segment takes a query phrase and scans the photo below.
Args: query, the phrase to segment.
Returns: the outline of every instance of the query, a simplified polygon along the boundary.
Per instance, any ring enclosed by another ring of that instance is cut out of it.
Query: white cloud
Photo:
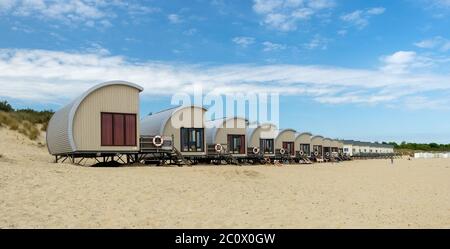
[[[264,47],[263,50],[264,52],[268,52],[273,51],[282,50],[286,49],[286,45],[274,43],[267,41],[266,41],[262,43]]]
[[[413,69],[417,69],[429,67],[433,65],[432,59],[422,56],[417,55],[417,53],[413,51],[398,51],[391,55],[381,57],[381,59],[384,64],[382,70],[387,72],[399,74],[403,73],[407,73]]]
[[[378,7],[374,8],[367,10],[367,14],[372,15],[380,15],[384,13],[385,12],[385,8],[381,7]]]
[[[311,50],[315,49],[319,49],[323,50],[327,49],[328,44],[328,40],[318,35],[315,35],[309,42],[303,45],[304,48]]]
[[[9,11],[15,4],[16,2],[16,0],[1,0],[0,3],[0,13],[3,12]]]
[[[177,23],[181,23],[182,21],[181,17],[179,15],[175,14],[169,14],[167,17],[170,23],[177,24]]]
[[[252,37],[234,37],[231,41],[238,45],[245,48],[254,43],[255,41],[256,40]]]
[[[350,13],[345,14],[341,16],[341,20],[342,20],[361,29],[365,28],[369,23],[369,21],[370,17],[383,14],[385,11],[385,9],[381,7],[376,7],[378,8],[373,8],[365,10],[357,10]]]
[[[263,16],[262,25],[266,25],[270,28],[286,32],[296,30],[299,24],[299,22],[308,20],[322,10],[331,8],[335,5],[333,0],[254,0],[253,9],[255,12]]]
[[[410,97],[418,97],[435,92],[450,91],[450,75],[430,74],[421,74],[414,72],[406,72],[399,74],[376,69],[372,70],[302,65],[260,65],[238,64],[219,66],[195,65],[154,62],[137,62],[118,56],[114,56],[97,53],[71,53],[45,50],[3,49],[0,54],[0,96],[24,100],[58,103],[65,103],[93,85],[105,81],[121,79],[137,83],[144,87],[143,97],[151,95],[168,95],[181,91],[190,92],[194,86],[202,86],[204,90],[221,94],[233,92],[276,92],[284,94],[310,97],[322,103],[336,104],[341,103],[378,104],[400,103]],[[404,51],[385,58],[390,64],[412,64],[418,56]]]
[[[423,40],[419,42],[414,43],[414,45],[420,48],[433,49],[437,48],[438,49],[441,51],[446,52],[450,50],[450,40],[444,38],[439,36],[437,36],[430,39]]]
[[[0,0],[0,14],[5,15],[11,15],[17,17],[26,17],[35,18],[43,20],[60,21],[64,24],[69,25],[74,25],[83,24],[89,27],[94,27],[98,24],[104,27],[112,26],[110,20],[116,17],[115,13],[110,10],[113,8],[118,8],[123,12],[125,12],[131,16],[142,14],[147,14],[158,11],[159,9],[137,4],[134,4],[123,1],[85,0],[62,0],[58,1],[52,0]]]

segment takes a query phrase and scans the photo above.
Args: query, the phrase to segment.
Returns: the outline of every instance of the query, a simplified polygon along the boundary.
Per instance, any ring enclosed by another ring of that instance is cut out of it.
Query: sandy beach
[[[0,127],[0,228],[450,228],[450,159],[408,160],[395,160],[394,166],[387,160],[354,161],[334,164],[296,165],[278,167],[272,166],[214,166],[176,167],[140,167],[96,168],[52,163],[53,158],[49,155],[41,137],[39,142],[33,142],[15,132]]]

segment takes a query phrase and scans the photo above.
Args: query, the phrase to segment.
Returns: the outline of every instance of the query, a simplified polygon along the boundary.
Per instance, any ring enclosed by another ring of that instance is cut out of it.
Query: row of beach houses
[[[200,158],[225,153],[238,158],[260,155],[266,157],[272,157],[283,156],[293,158],[303,157],[326,158],[336,157],[344,155],[353,156],[368,154],[386,154],[393,153],[392,146],[382,144],[333,139],[291,129],[280,129],[272,124],[254,124],[241,117],[231,117],[214,120],[204,120],[206,109],[198,106],[181,106],[165,110],[140,118],[139,95],[144,89],[137,84],[121,81],[113,81],[97,85],[87,91],[70,103],[56,112],[50,120],[47,131],[47,145],[50,154],[59,157],[81,158],[90,157],[102,157],[121,154],[136,159],[140,155],[160,153],[166,150],[174,150],[178,156],[190,158]]]

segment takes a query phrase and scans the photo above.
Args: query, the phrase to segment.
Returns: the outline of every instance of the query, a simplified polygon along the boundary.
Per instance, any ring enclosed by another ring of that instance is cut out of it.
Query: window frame
[[[102,147],[136,147],[137,145],[137,114],[135,113],[129,113],[107,112],[101,112],[100,115],[100,135],[101,133],[100,143]],[[108,114],[112,115],[112,144],[104,144],[103,133],[103,114]],[[114,119],[114,115],[122,115],[123,117],[123,134],[124,144],[122,145],[117,145],[114,143],[115,125]],[[135,138],[134,140],[134,144],[128,144],[126,143],[127,139],[126,130],[127,132],[126,117],[127,116],[133,116],[134,118],[134,134]]]
[[[289,155],[294,155],[295,153],[295,142],[283,141],[282,143],[282,147],[285,151],[289,153]],[[289,146],[290,148],[290,149],[288,148]]]
[[[203,128],[195,128],[191,127],[187,128],[185,127],[181,127],[180,130],[180,151],[183,152],[205,152],[205,129]],[[186,150],[184,149],[183,142],[183,131],[186,130],[187,130],[188,136],[188,140],[190,140],[191,138],[190,134],[192,131],[193,129],[195,132],[195,136],[197,136],[197,132],[200,131],[201,131],[201,140],[202,138],[201,145],[201,150],[198,150],[198,148],[196,145],[196,150],[190,150],[190,143],[192,143],[192,140],[190,141],[188,141],[188,149]]]
[[[228,152],[231,154],[245,154],[245,145],[246,147],[245,135],[241,134],[228,134],[227,136],[227,140]],[[242,150],[234,150],[235,144],[233,139],[234,139],[237,138],[244,143],[240,145]],[[233,147],[233,150],[231,150],[231,147]],[[239,152],[234,152],[234,151],[238,151]],[[231,144],[230,142],[231,140]]]
[[[275,154],[275,139],[260,139],[260,150],[261,150],[263,154]],[[266,152],[265,148],[267,147],[263,146],[263,141],[271,141],[271,146],[272,148],[270,152]]]
[[[304,154],[310,155],[311,151],[311,144],[308,144],[300,143],[300,151],[303,151]]]

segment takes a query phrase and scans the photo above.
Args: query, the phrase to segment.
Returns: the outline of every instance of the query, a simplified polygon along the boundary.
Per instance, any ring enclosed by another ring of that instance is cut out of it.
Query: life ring
[[[254,154],[258,154],[260,151],[261,150],[257,147],[254,147],[252,151],[253,151]]]
[[[216,152],[221,152],[223,147],[222,146],[221,144],[216,144],[215,147],[214,146]]]
[[[329,157],[330,155],[330,153],[328,152],[326,152],[326,156]]]
[[[314,151],[314,155],[317,156],[320,154],[316,151],[315,153]]]
[[[158,135],[152,138],[154,139],[152,140],[153,144],[157,147],[161,147],[163,145],[164,141],[162,137]]]
[[[302,156],[304,155],[304,152],[302,151],[301,150],[299,154]]]
[[[286,149],[282,148],[280,150],[280,154],[284,155],[286,151],[284,150]]]

